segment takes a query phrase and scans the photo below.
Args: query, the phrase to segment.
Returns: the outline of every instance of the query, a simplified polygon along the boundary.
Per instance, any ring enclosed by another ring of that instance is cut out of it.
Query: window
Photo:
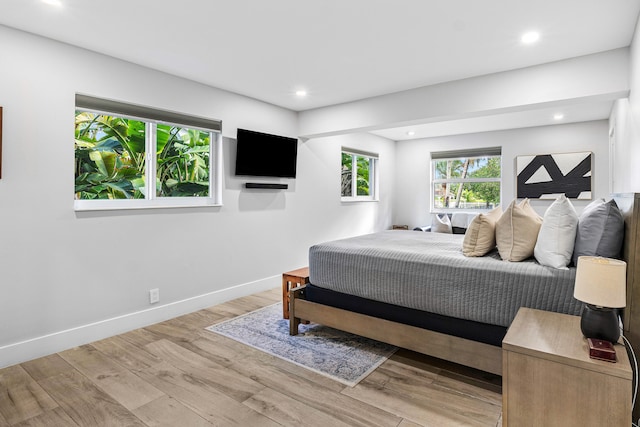
[[[378,155],[370,153],[360,152],[353,150],[343,148],[342,152],[341,171],[341,197],[343,201],[352,201],[377,200],[377,167]]]
[[[501,186],[501,147],[483,149],[439,152],[431,152],[432,184],[432,211],[446,211],[484,209],[492,209],[500,204]]]
[[[87,210],[220,205],[221,166],[220,122],[216,121],[80,95],[76,95],[75,130],[75,210]]]

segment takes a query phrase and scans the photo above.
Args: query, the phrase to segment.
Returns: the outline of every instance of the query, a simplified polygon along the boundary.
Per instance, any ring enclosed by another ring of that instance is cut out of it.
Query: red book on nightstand
[[[612,343],[608,341],[598,339],[588,338],[589,350],[589,354],[591,358],[616,363],[616,353],[614,347]]]

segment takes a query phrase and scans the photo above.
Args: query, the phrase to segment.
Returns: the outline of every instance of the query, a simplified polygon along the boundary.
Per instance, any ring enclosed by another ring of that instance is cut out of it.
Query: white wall
[[[310,217],[304,222],[308,229],[300,230],[297,237],[305,239],[307,232],[315,228],[316,232],[323,236],[324,241],[348,235],[353,236],[390,228],[391,223],[395,183],[395,142],[371,134],[352,134],[331,137],[312,139],[304,143],[301,147],[308,157],[309,173],[317,178],[306,182],[310,186],[301,193],[308,194],[318,194],[318,198],[309,198],[304,202]],[[379,174],[380,194],[379,201],[355,202],[340,202],[339,188],[341,183],[341,151],[342,147],[362,150],[379,154]],[[318,217],[322,217],[322,223],[316,223]]]
[[[629,73],[630,79],[630,94],[628,99],[619,100],[616,104],[610,120],[612,137],[611,138],[613,192],[640,192],[640,186],[640,139],[640,21],[638,21],[630,49]]]
[[[290,136],[297,136],[297,113],[261,102],[0,26],[0,50],[4,59],[0,72],[0,105],[4,106],[3,163],[0,191],[0,367],[5,366],[188,312],[232,298],[279,285],[281,272],[306,265],[309,244],[389,227],[395,158],[393,142],[367,134],[300,143],[297,180],[279,180],[290,185],[289,191],[260,191],[241,188],[246,179],[233,177],[234,136],[238,127]],[[74,213],[73,120],[75,92],[223,120],[224,150],[223,207]],[[385,165],[381,202],[350,205],[340,204],[340,145],[380,152],[380,162]],[[148,289],[160,288],[160,304],[151,306],[148,302]]]
[[[431,189],[429,184],[430,164],[430,152],[437,151],[498,146],[502,147],[502,204],[505,208],[515,197],[515,157],[521,155],[545,154],[586,151],[594,152],[593,187],[593,196],[606,198],[609,194],[609,175],[608,122],[603,120],[589,122],[470,134],[397,142],[396,158],[397,162],[396,195],[394,210],[394,223],[407,224],[411,227],[431,225],[430,207]],[[547,200],[533,200],[532,205],[542,215],[551,202]],[[571,201],[579,212],[589,202],[572,200]]]

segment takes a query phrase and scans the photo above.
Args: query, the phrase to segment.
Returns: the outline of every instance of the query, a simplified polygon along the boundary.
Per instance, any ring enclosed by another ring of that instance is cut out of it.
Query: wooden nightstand
[[[282,282],[283,319],[289,319],[289,290],[299,285],[308,284],[309,282],[309,267],[304,267],[299,269],[283,273]]]
[[[589,357],[588,345],[580,330],[580,317],[525,308],[520,308],[503,341],[503,426],[563,426],[630,426],[632,414],[631,402],[632,396],[632,372],[625,347],[616,343],[617,363],[595,360]]]

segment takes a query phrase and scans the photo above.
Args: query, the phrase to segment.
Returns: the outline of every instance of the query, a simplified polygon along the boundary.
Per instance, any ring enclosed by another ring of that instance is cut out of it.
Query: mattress
[[[317,287],[376,301],[472,321],[508,327],[521,306],[569,314],[578,315],[582,304],[573,298],[575,268],[560,270],[538,264],[533,258],[522,262],[502,261],[496,250],[483,257],[465,257],[461,250],[464,236],[440,233],[425,233],[396,230],[387,231],[314,245],[309,251],[310,282]]]
[[[315,286],[309,282],[304,289],[304,299],[313,302],[391,321],[430,330],[432,331],[480,342],[500,347],[508,328],[502,326],[494,325],[441,315],[419,310],[408,308],[337,292]]]

